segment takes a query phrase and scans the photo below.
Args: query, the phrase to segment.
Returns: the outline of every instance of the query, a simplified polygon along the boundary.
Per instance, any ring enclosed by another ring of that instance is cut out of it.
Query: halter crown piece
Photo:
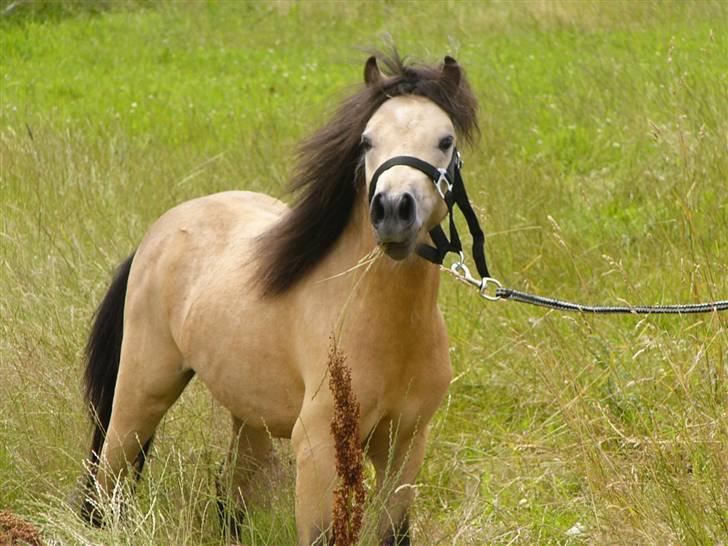
[[[479,275],[484,278],[490,278],[484,252],[485,237],[468,197],[461,174],[463,162],[457,149],[453,149],[452,159],[446,169],[438,168],[423,160],[412,156],[396,156],[385,161],[373,174],[369,189],[369,203],[375,195],[377,181],[384,172],[395,166],[401,165],[414,168],[424,173],[432,180],[438,192],[445,202],[448,210],[450,235],[449,240],[440,225],[435,226],[429,233],[435,246],[422,244],[417,247],[416,251],[419,256],[435,264],[441,265],[447,252],[462,253],[462,246],[454,218],[454,209],[456,205],[463,213],[473,240],[472,253]]]

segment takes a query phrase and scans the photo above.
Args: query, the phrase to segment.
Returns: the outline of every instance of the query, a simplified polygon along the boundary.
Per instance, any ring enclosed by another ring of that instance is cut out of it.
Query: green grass
[[[728,292],[728,10],[723,2],[537,3],[241,3],[211,2],[25,2],[0,18],[0,503],[38,523],[47,539],[66,544],[224,544],[228,538],[215,520],[213,480],[228,443],[228,418],[195,382],[164,421],[148,471],[126,517],[102,532],[85,527],[64,505],[80,473],[89,433],[81,396],[81,354],[91,315],[105,289],[113,266],[133,249],[153,220],[172,205],[199,195],[237,187],[281,195],[297,140],[321,123],[334,101],[360,80],[364,56],[355,46],[379,45],[378,36],[390,31],[402,51],[432,62],[452,53],[466,68],[480,100],[482,137],[465,155],[465,179],[487,232],[492,272],[510,286],[586,301],[648,303],[726,299]],[[486,304],[465,287],[445,278],[440,301],[449,327],[456,378],[435,420],[413,514],[416,544],[728,544],[728,326],[725,315],[678,318],[582,317],[504,303]],[[251,507],[245,544],[291,544],[294,540],[292,472],[286,463],[270,506]],[[584,533],[566,534],[578,521]]]

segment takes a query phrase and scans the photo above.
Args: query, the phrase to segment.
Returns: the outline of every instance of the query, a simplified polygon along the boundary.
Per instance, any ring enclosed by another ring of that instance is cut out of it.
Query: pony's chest
[[[352,370],[352,374],[355,390],[376,401],[377,412],[383,414],[399,411],[405,406],[431,405],[430,400],[437,399],[438,403],[446,391],[452,377],[452,370],[448,349],[446,332],[443,331],[429,336],[410,332],[406,335],[402,332],[379,332],[373,331],[367,336],[360,338],[361,343],[344,348],[348,364]]]

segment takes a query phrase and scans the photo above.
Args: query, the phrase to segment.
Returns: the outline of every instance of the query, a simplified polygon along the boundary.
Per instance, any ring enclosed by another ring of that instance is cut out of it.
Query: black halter
[[[450,228],[450,239],[448,239],[440,225],[435,226],[429,233],[435,246],[420,244],[416,250],[418,255],[435,264],[442,264],[445,255],[449,252],[462,253],[462,246],[454,219],[454,206],[457,205],[463,213],[473,240],[472,252],[474,261],[481,278],[490,277],[487,267],[484,251],[485,237],[468,198],[461,174],[462,161],[458,150],[454,149],[451,161],[446,169],[438,168],[423,160],[410,156],[396,156],[385,161],[373,174],[369,190],[369,200],[370,204],[375,194],[377,182],[382,173],[395,166],[401,165],[414,168],[428,175],[435,185],[438,192],[447,205]]]

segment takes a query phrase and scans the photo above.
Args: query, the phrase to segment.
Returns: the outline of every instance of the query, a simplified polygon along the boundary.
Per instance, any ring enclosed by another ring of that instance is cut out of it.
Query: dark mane
[[[420,95],[432,100],[448,114],[461,137],[469,141],[477,130],[477,102],[464,75],[455,87],[443,77],[442,67],[407,63],[394,50],[390,55],[375,53],[385,77],[371,85],[362,85],[357,91],[339,105],[329,122],[301,143],[297,153],[297,164],[289,185],[289,191],[297,195],[291,211],[258,239],[259,267],[258,274],[264,294],[273,295],[283,293],[299,280],[328,253],[348,223],[357,198],[363,186],[363,170],[359,168],[362,153],[360,140],[367,123],[376,110],[389,98],[402,95]]]

